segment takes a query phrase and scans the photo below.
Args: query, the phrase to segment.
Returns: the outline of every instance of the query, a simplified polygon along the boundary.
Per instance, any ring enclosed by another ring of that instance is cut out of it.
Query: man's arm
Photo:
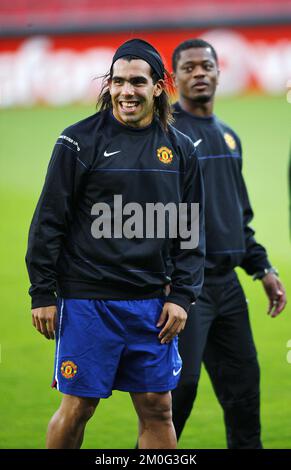
[[[63,138],[59,138],[54,148],[48,169],[43,189],[35,211],[29,231],[28,246],[26,257],[26,262],[31,284],[29,291],[32,298],[33,325],[47,337],[52,337],[55,323],[56,303],[56,267],[62,244],[72,217],[76,198],[86,169],[80,162],[80,154],[75,145]]]
[[[241,196],[243,211],[244,236],[245,240],[245,246],[246,252],[244,257],[241,263],[241,267],[250,275],[254,275],[258,272],[262,272],[266,269],[270,269],[271,265],[268,259],[266,250],[263,246],[256,242],[255,237],[254,238],[255,233],[254,229],[250,226],[250,222],[251,222],[254,216],[253,211],[250,204],[246,186],[242,175],[241,177]]]
[[[253,212],[250,204],[246,187],[244,180],[242,175],[242,198],[243,210],[246,253],[240,266],[244,268],[247,273],[254,276],[254,279],[258,279],[262,280],[263,286],[269,301],[268,313],[272,317],[276,317],[284,308],[286,304],[286,295],[284,287],[271,265],[268,259],[266,250],[263,246],[256,242],[254,235],[255,233],[249,224],[253,218]]]
[[[198,160],[193,154],[189,159],[188,166],[186,172],[183,196],[182,202],[187,204],[187,231],[192,233],[187,241],[182,237],[181,230],[178,230],[178,237],[174,240],[171,259],[173,267],[173,271],[171,276],[172,280],[169,294],[157,326],[161,326],[167,321],[159,335],[162,343],[168,343],[178,334],[184,329],[187,317],[187,313],[190,306],[197,298],[202,287],[204,276],[205,244],[204,213],[204,191],[202,177]],[[191,203],[199,203],[199,215],[194,220],[191,210]],[[194,249],[190,240],[192,237],[192,243],[196,237],[197,245]],[[192,235],[197,230],[197,237]],[[185,248],[185,240],[189,247]]]

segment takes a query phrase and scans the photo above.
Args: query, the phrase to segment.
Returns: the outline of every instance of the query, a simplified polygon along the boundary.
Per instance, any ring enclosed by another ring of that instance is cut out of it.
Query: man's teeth
[[[134,107],[139,103],[135,102],[121,102],[121,104],[122,106],[127,108],[129,109]]]

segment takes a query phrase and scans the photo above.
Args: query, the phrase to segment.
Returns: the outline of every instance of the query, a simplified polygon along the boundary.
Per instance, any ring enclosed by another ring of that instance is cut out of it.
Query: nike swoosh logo
[[[118,151],[107,153],[107,151],[104,152],[104,156],[107,157],[114,155],[121,152],[121,150]]]
[[[177,371],[173,370],[173,375],[176,376],[179,374],[182,368],[181,366]]]
[[[194,147],[197,147],[202,141],[202,139],[200,139],[195,142],[194,143]]]

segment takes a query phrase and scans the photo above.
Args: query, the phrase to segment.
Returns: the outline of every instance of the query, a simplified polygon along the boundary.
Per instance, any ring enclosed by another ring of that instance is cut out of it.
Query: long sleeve
[[[32,308],[56,304],[56,267],[63,240],[67,231],[68,224],[71,219],[77,195],[87,170],[82,158],[79,145],[73,138],[61,135],[56,142],[49,165],[43,189],[33,216],[29,232],[26,263],[31,285],[29,292],[32,298]]]
[[[190,231],[192,221],[192,233],[194,223],[197,236],[196,235],[198,245],[194,248],[189,247],[185,249],[185,241],[180,234],[174,242],[171,257],[171,262],[173,269],[171,277],[172,278],[171,289],[167,301],[175,303],[181,306],[187,311],[191,303],[195,301],[199,294],[202,287],[204,276],[205,246],[204,207],[204,193],[203,182],[198,160],[193,154],[189,159],[188,169],[186,172],[183,196],[182,202],[187,204],[187,230]],[[196,220],[191,215],[190,203],[199,203],[199,217],[196,213]]]
[[[242,176],[242,186],[241,190],[242,196],[243,218],[244,224],[244,232],[246,252],[240,266],[249,274],[252,275],[267,268],[271,266],[268,260],[266,251],[264,247],[258,243],[256,241],[254,236],[255,232],[250,225],[254,215],[250,204],[245,183]]]

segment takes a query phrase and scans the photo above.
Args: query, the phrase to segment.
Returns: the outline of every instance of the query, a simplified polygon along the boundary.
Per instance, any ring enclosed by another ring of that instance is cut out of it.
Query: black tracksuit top
[[[135,128],[123,125],[114,118],[111,111],[107,110],[93,115],[65,129],[57,140],[48,168],[44,186],[34,214],[30,229],[26,259],[31,285],[29,292],[32,298],[32,308],[56,304],[56,295],[65,298],[102,299],[138,299],[155,297],[163,294],[164,286],[169,283],[166,267],[170,250],[174,269],[172,276],[172,288],[168,300],[181,306],[187,310],[199,294],[203,281],[205,247],[204,242],[204,198],[202,177],[192,141],[170,125],[168,133],[164,131],[156,117],[147,128]],[[90,213],[95,203],[106,203],[113,209],[113,195],[121,195],[123,205],[134,201],[144,207],[145,203],[191,202],[200,203],[200,236],[198,248],[181,250],[180,239],[160,238],[93,238],[91,231],[92,224],[96,217]],[[164,148],[166,159],[161,158]]]
[[[242,173],[242,151],[240,139],[233,130],[214,115],[210,117],[197,117],[183,110],[178,102],[174,106],[175,127],[190,137],[193,142],[201,141],[197,146],[197,154],[204,180],[205,196],[205,234],[206,246],[205,279],[211,276],[226,274],[239,265],[250,275],[270,267],[265,248],[256,242],[254,235],[254,231],[249,224],[253,218],[253,214]]]

